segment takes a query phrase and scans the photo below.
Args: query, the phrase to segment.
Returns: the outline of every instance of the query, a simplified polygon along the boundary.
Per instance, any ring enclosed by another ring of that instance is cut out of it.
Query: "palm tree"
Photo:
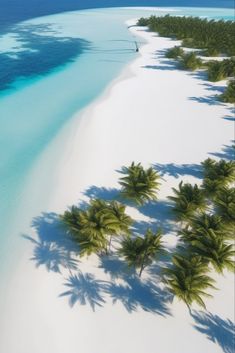
[[[153,261],[157,255],[164,253],[164,249],[162,243],[162,238],[161,231],[154,233],[149,229],[146,232],[144,237],[137,236],[136,238],[127,237],[123,240],[121,249],[119,250],[119,254],[124,257],[130,267],[132,266],[140,269],[139,273],[139,277],[141,277],[142,272],[146,266],[150,265]]]
[[[73,237],[78,242],[80,249],[80,257],[86,254],[97,253],[108,252],[108,246],[110,242],[109,237],[113,235],[127,234],[129,231],[129,227],[132,223],[132,219],[125,213],[125,206],[117,202],[107,202],[103,200],[96,199],[91,201],[89,207],[85,210],[81,210],[74,206],[70,210],[65,212],[61,219]]]
[[[202,188],[205,194],[208,198],[213,200],[216,194],[221,187],[223,187],[223,183],[225,183],[220,179],[211,179],[207,177],[203,179]]]
[[[187,245],[192,243],[197,237],[197,235],[188,223],[186,226],[178,231],[178,235],[179,235],[181,241],[183,241],[183,243]]]
[[[215,234],[217,237],[225,239],[226,238],[230,238],[230,235],[229,230],[222,217],[216,214],[208,214],[204,213],[198,217],[193,219],[191,225],[194,230],[198,233],[204,235],[209,234]]]
[[[220,96],[220,100],[227,103],[235,103],[235,79],[231,79],[233,80],[229,81],[227,86],[224,92]]]
[[[87,210],[80,210],[78,216],[78,222],[79,226],[77,234],[74,235],[74,239],[78,242],[80,249],[80,256],[86,255],[90,255],[92,253],[101,253],[107,249],[107,245],[108,243],[106,235],[110,232],[115,230],[117,226],[116,221],[113,217],[110,220],[110,215],[104,215],[101,209],[97,209],[98,205],[93,201],[90,206]]]
[[[203,188],[206,192],[208,196],[214,196],[215,194],[221,187],[228,186],[230,183],[235,181],[235,162],[233,161],[227,161],[222,159],[218,161],[218,162],[210,158],[209,158],[205,160],[205,161],[201,163],[203,167],[204,180],[203,183]]]
[[[200,215],[191,219],[190,223],[186,227],[179,231],[180,239],[187,243],[191,243],[201,237],[204,237],[213,234],[220,238],[226,239],[231,237],[231,232],[224,222],[221,216],[214,214],[208,214],[204,213]]]
[[[70,209],[65,211],[64,214],[60,216],[60,218],[62,222],[71,235],[76,238],[79,235],[81,226],[80,225],[80,221],[79,221],[81,210],[77,207],[73,205]]]
[[[125,211],[126,211],[126,206],[121,203],[116,201],[111,201],[107,206],[107,210],[111,212],[117,219],[119,222],[120,232],[123,234],[128,234],[130,231],[130,226],[132,225],[133,221],[130,216],[127,215]]]
[[[196,213],[196,211],[201,211],[205,210],[207,206],[204,194],[202,190],[195,184],[194,186],[188,183],[183,184],[183,180],[179,184],[179,189],[171,188],[176,196],[169,196],[168,198],[174,202],[174,206],[173,211],[175,214],[177,219],[182,221],[187,220],[194,216]]]
[[[199,255],[204,260],[211,264],[218,273],[223,273],[223,270],[226,269],[230,271],[234,271],[234,262],[233,258],[235,254],[232,244],[228,244],[223,238],[217,236],[216,234],[211,233],[204,236],[202,236],[195,241],[193,243],[190,249],[192,253]]]
[[[190,307],[194,301],[201,306],[205,308],[205,304],[202,297],[212,297],[205,291],[210,288],[214,288],[213,284],[214,280],[209,277],[206,273],[208,272],[208,268],[201,258],[197,256],[188,256],[174,255],[173,258],[173,266],[165,270],[165,282],[167,287],[170,292],[180,300],[184,301],[190,311]]]
[[[111,212],[113,215],[118,221],[119,226],[119,230],[116,230],[118,231],[111,234],[110,235],[109,246],[109,250],[110,250],[112,238],[113,234],[114,236],[125,235],[129,235],[130,233],[130,228],[133,223],[133,221],[131,217],[126,214],[126,206],[116,201],[111,201],[107,206],[107,212]]]
[[[222,217],[223,221],[233,228],[234,227],[235,217],[235,188],[233,188],[225,187],[220,189],[217,193],[215,197],[214,204],[215,204],[216,212]]]
[[[144,169],[140,163],[136,164],[132,162],[131,166],[123,168],[123,173],[124,171],[125,176],[121,178],[119,182],[122,187],[121,191],[121,195],[125,198],[129,200],[133,201],[139,205],[143,205],[144,203],[152,200],[156,200],[156,193],[158,190],[160,185],[158,181],[160,177],[156,171],[152,168]]]

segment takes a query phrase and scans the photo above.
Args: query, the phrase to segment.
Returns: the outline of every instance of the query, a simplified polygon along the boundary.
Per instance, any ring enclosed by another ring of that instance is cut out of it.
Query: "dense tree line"
[[[140,18],[137,24],[140,26],[148,26],[150,30],[158,32],[160,35],[182,40],[182,46],[193,48],[202,49],[199,54],[209,56],[217,56],[220,54],[226,54],[233,57],[219,61],[214,59],[204,63],[197,55],[196,52],[185,53],[181,46],[176,46],[167,50],[165,56],[169,58],[177,60],[181,69],[194,71],[199,68],[207,70],[208,80],[214,82],[229,78],[235,78],[235,58],[232,56],[235,55],[235,23],[232,21],[217,21],[197,18],[195,17],[177,17],[167,15],[163,17],[152,16],[149,18]],[[219,98],[226,103],[235,103],[235,85],[234,80],[229,81],[224,93]]]
[[[148,18],[143,18],[139,19],[138,24],[140,26],[148,26],[151,31],[158,32],[160,36],[172,37],[183,41],[183,46],[193,48],[205,49],[205,55],[211,55],[226,54],[229,56],[235,55],[235,23],[232,21],[227,21],[221,20],[217,21],[213,20],[203,19],[196,17],[182,17],[166,15],[161,17],[152,16]]]

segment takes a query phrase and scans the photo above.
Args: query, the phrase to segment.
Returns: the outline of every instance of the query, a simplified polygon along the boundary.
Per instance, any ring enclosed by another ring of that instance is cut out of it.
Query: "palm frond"
[[[122,187],[121,191],[121,195],[125,198],[134,202],[140,205],[144,204],[144,203],[152,200],[156,200],[157,197],[156,194],[159,188],[160,183],[159,182],[160,177],[156,171],[152,168],[144,169],[140,163],[136,164],[132,162],[131,166],[123,168],[124,177],[120,178],[119,183]]]

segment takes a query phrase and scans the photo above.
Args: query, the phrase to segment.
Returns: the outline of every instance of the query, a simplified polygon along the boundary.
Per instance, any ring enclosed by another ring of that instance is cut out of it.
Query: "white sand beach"
[[[223,276],[214,275],[218,290],[213,292],[214,298],[206,300],[208,313],[195,306],[191,317],[185,304],[175,300],[171,303],[167,303],[166,293],[158,277],[146,270],[141,281],[132,281],[130,277],[124,280],[115,278],[121,267],[117,259],[109,259],[102,264],[96,256],[80,260],[72,253],[57,254],[53,244],[47,250],[48,254],[55,250],[54,264],[59,266],[52,268],[48,259],[48,269],[43,265],[35,268],[36,261],[30,260],[41,239],[61,237],[55,225],[54,213],[62,213],[69,205],[77,204],[95,197],[108,198],[115,194],[118,184],[119,170],[133,161],[140,162],[145,166],[154,165],[163,176],[158,205],[146,206],[138,210],[128,207],[128,211],[136,220],[140,231],[150,224],[153,229],[160,226],[165,230],[164,240],[167,246],[173,246],[176,241],[167,199],[172,187],[176,187],[181,180],[200,183],[198,172],[200,162],[209,157],[216,158],[223,153],[224,145],[231,145],[234,132],[232,118],[231,105],[218,103],[215,98],[225,82],[214,84],[203,79],[203,73],[181,71],[176,68],[174,63],[164,57],[164,50],[177,44],[174,40],[159,37],[143,28],[131,27],[133,35],[146,41],[136,58],[93,104],[72,119],[56,139],[67,136],[63,153],[58,159],[54,189],[44,216],[37,221],[29,233],[38,243],[25,240],[25,251],[12,278],[4,305],[5,309],[2,314],[0,353],[215,353],[230,352],[226,328],[233,319],[234,311],[234,280],[232,275],[227,273]],[[78,260],[77,267],[69,271],[66,267],[66,260]],[[90,301],[83,297],[82,290],[90,292]],[[57,144],[55,139],[50,149]],[[80,269],[80,277],[75,277]]]

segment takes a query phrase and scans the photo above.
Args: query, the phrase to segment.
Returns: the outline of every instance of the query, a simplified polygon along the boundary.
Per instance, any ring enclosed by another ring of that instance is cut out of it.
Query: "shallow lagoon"
[[[126,20],[156,13],[164,15],[169,12],[180,15],[206,16],[216,18],[233,19],[233,10],[226,9],[186,8],[160,9],[157,13],[154,9],[120,8],[118,9],[99,9],[71,12],[38,18],[17,24],[5,35],[0,39],[0,73],[1,77],[0,96],[0,135],[1,147],[0,170],[0,197],[1,247],[0,254],[1,262],[8,266],[12,259],[18,252],[23,240],[20,236],[29,225],[32,217],[43,210],[50,196],[55,176],[53,173],[63,147],[63,140],[58,144],[58,148],[51,156],[47,156],[47,148],[57,135],[76,113],[82,110],[101,94],[104,90],[129,62],[136,57],[134,40],[138,40],[130,34],[125,24]],[[37,168],[37,176],[33,171]]]

